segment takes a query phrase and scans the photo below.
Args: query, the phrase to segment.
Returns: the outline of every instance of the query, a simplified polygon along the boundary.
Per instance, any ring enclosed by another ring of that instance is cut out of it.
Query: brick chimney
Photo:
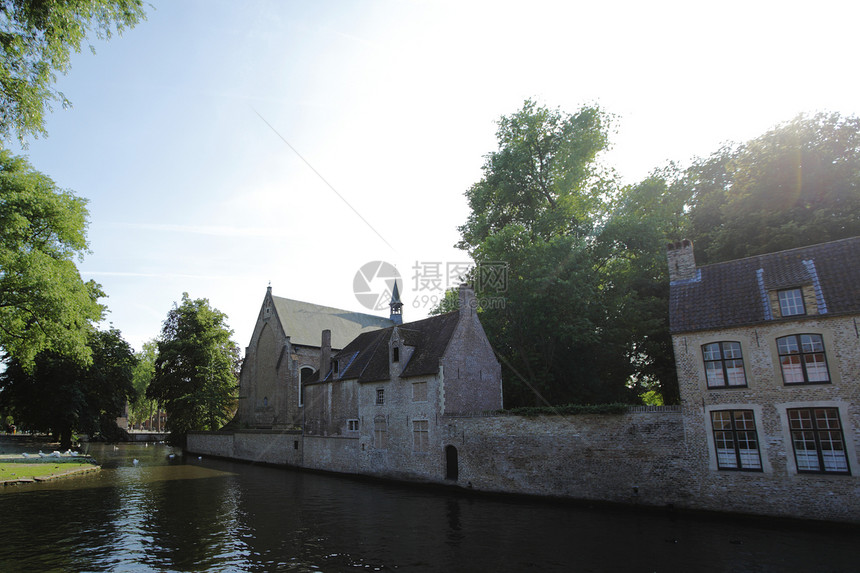
[[[667,244],[667,256],[670,282],[694,279],[697,275],[693,247],[693,243],[689,240],[685,240],[678,242]]]
[[[329,372],[331,359],[331,331],[327,329],[322,331],[321,348],[321,353],[319,373],[319,380],[322,381]]]
[[[474,314],[477,308],[477,303],[473,289],[468,284],[464,283],[460,285],[458,294],[459,304],[459,310],[461,314],[468,316]]]

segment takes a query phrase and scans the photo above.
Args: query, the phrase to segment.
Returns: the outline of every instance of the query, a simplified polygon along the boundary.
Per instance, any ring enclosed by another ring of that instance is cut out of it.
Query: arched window
[[[304,403],[304,388],[305,384],[311,377],[314,373],[314,368],[305,366],[300,369],[300,375],[298,393],[298,405],[301,407]]]
[[[828,383],[830,379],[822,336],[818,334],[801,334],[782,337],[776,340],[782,374],[785,384]]]

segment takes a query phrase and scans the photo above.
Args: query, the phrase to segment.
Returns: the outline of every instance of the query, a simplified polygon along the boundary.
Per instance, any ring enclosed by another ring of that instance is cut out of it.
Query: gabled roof
[[[342,348],[362,333],[389,327],[394,323],[387,318],[308,303],[280,297],[272,296],[273,303],[285,335],[290,337],[292,344],[316,347],[320,347],[322,330],[331,330],[331,343],[333,348]]]
[[[860,236],[822,244],[761,255],[700,267],[695,279],[674,282],[670,284],[670,329],[672,333],[725,328],[756,324],[775,320],[771,317],[767,291],[812,285],[815,291],[820,315],[829,316],[860,313]],[[780,320],[795,320],[802,317],[792,317]]]
[[[459,319],[459,312],[456,311],[401,325],[396,327],[403,344],[415,348],[400,377],[408,377],[438,373],[440,361],[452,336]],[[341,370],[337,379],[356,379],[360,382],[372,382],[390,379],[388,348],[390,340],[395,327],[361,334],[332,357],[340,362]],[[318,381],[315,376],[311,381]]]

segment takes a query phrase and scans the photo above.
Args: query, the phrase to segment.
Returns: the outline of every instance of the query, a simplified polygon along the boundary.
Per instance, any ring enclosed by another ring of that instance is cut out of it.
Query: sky
[[[728,0],[719,2],[358,0],[289,1],[151,0],[146,21],[107,42],[92,40],[97,54],[84,49],[56,84],[74,106],[55,109],[46,122],[48,137],[29,141],[27,149],[10,146],[62,187],[88,199],[90,251],[78,265],[82,278],[99,282],[107,294],[108,320],[136,350],[158,335],[168,312],[185,292],[226,313],[235,343],[247,347],[268,285],[276,296],[386,316],[388,308],[369,309],[355,291],[364,276],[367,287],[383,296],[384,280],[375,261],[390,263],[401,276],[404,320],[423,319],[445,287],[458,283],[447,274],[470,259],[454,246],[469,212],[463,192],[480,179],[485,155],[496,149],[496,120],[519,109],[527,98],[569,113],[595,103],[614,117],[611,149],[601,159],[626,183],[635,183],[671,160],[686,166],[695,157],[709,155],[726,142],[744,142],[799,114],[827,111],[860,116],[860,75],[856,73],[858,3]]]

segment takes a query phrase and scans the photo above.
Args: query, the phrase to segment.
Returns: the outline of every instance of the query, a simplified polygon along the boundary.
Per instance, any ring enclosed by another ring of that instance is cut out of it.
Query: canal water
[[[860,571],[860,529],[735,518],[729,519],[469,495],[380,482],[373,482],[189,456],[164,445],[121,445],[95,444],[88,451],[102,463],[102,471],[41,484],[0,487],[0,572],[163,571],[357,571],[572,572],[819,571],[845,572]],[[32,450],[33,445],[2,443],[3,453]]]

